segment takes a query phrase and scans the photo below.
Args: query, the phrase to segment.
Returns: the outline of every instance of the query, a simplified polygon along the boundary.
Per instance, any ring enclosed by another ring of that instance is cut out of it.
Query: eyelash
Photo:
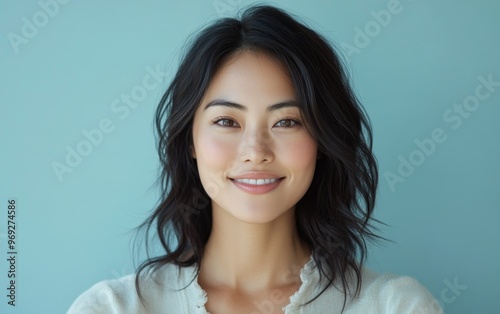
[[[236,123],[233,119],[225,117],[218,117],[213,120],[212,119],[212,124],[222,127],[232,128],[236,126],[225,126],[218,123],[221,121],[227,121],[231,122]],[[301,124],[298,120],[290,118],[285,118],[280,120],[275,124],[277,124],[283,121],[290,121],[295,124],[291,126],[286,127],[286,126],[283,128],[293,128],[301,125]]]

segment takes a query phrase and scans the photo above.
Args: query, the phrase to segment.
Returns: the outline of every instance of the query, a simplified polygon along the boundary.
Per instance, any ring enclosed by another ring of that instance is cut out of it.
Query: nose
[[[243,136],[239,148],[239,154],[241,162],[251,162],[255,164],[264,163],[268,163],[272,161],[274,157],[272,146],[273,142],[271,137],[267,131],[263,130],[255,130],[246,132]]]

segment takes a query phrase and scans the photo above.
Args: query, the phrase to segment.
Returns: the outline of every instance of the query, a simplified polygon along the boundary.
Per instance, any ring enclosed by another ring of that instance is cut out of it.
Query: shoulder
[[[81,294],[73,303],[67,312],[68,314],[85,313],[118,313],[123,308],[128,307],[128,302],[136,303],[134,281],[136,276],[132,275],[128,275],[114,280],[105,280],[97,283]]]
[[[433,314],[443,313],[442,309],[437,301],[427,289],[416,279],[408,276],[400,276],[392,274],[382,273],[377,273],[365,267],[362,270],[362,285],[359,297],[353,300],[352,305],[353,308],[371,308],[376,307],[380,313],[429,313]]]
[[[144,299],[140,299],[136,289],[135,283],[136,275],[132,274],[115,279],[100,281],[85,291],[73,302],[66,314],[87,313],[146,313],[157,312],[158,309],[164,307],[168,301],[170,306],[174,306],[175,299],[168,296],[175,294],[177,285],[172,285],[177,283],[177,267],[173,265],[166,265],[161,268],[152,275],[141,276],[140,285],[141,293]]]

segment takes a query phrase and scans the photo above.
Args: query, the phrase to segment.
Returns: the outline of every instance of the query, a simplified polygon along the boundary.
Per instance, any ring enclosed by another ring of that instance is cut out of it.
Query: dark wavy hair
[[[139,276],[145,270],[154,272],[167,263],[172,263],[181,267],[195,265],[197,274],[212,225],[211,202],[200,181],[196,161],[192,158],[190,148],[193,143],[192,130],[194,114],[215,74],[228,58],[244,51],[253,51],[266,54],[281,64],[288,74],[295,88],[300,111],[310,133],[318,145],[318,157],[313,180],[308,190],[296,205],[296,224],[299,235],[310,247],[320,275],[328,278],[328,283],[318,295],[306,304],[313,301],[338,279],[341,281],[345,308],[351,274],[356,276],[355,296],[359,294],[361,283],[361,267],[367,256],[367,240],[382,239],[374,231],[372,212],[374,208],[378,181],[377,162],[372,152],[372,132],[369,119],[352,90],[342,62],[330,43],[325,38],[285,11],[269,5],[257,5],[246,8],[239,19],[221,18],[208,25],[190,41],[177,72],[160,101],[155,118],[158,152],[161,165],[161,198],[156,209],[140,226],[146,233],[146,251],[149,251],[150,233],[152,228],[164,251],[160,256],[148,257],[137,269],[136,288],[141,299]]]

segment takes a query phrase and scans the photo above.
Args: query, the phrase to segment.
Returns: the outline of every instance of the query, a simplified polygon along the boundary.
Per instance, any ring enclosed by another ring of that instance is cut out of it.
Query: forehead
[[[269,56],[260,52],[245,51],[234,55],[223,64],[216,73],[209,85],[202,104],[204,104],[216,98],[223,98],[229,100],[248,104],[246,105],[259,104],[266,105],[286,100],[295,100],[295,90],[289,77],[281,64]]]

